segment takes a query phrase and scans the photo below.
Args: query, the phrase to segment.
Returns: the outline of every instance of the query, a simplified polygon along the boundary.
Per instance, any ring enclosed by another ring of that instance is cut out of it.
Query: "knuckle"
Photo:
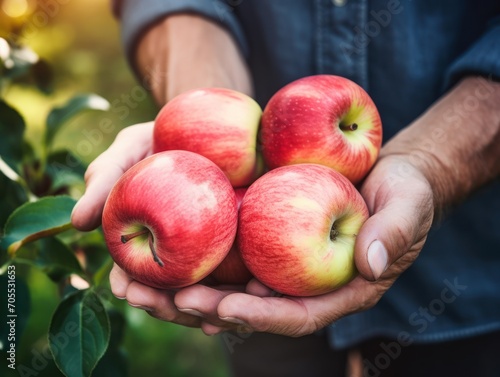
[[[93,175],[94,176],[97,170],[98,172],[100,163],[99,165],[98,159],[96,159],[89,164],[85,172],[84,177],[85,182],[88,183],[89,179],[90,181]]]

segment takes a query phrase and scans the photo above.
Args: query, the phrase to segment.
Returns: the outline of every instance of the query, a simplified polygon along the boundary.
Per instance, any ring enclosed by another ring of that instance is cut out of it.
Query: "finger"
[[[201,329],[205,335],[213,336],[221,333],[229,331],[233,332],[237,336],[248,336],[246,335],[255,331],[246,324],[236,324],[228,323],[224,326],[217,326],[212,324],[208,322],[202,322]]]
[[[402,185],[398,186],[383,184],[376,191],[375,196],[367,201],[373,214],[363,225],[358,234],[355,249],[355,262],[358,270],[363,277],[371,281],[379,279],[384,272],[397,261],[403,258],[408,259],[407,263],[399,263],[400,266],[408,267],[418,254],[425,241],[426,235],[432,223],[433,207],[432,191],[429,185],[424,179],[407,179]],[[393,276],[402,272],[394,267],[391,271]],[[364,191],[368,191],[370,187],[364,187]]]
[[[238,325],[247,327],[256,331],[267,332],[292,336],[303,335],[303,331],[308,331],[304,328],[308,325],[308,314],[306,308],[300,304],[300,299],[269,297],[264,298],[242,293],[236,293],[229,295],[220,302],[218,309],[218,314],[221,320]]]
[[[100,225],[103,207],[108,195],[116,181],[120,178],[123,173],[136,163],[146,157],[151,151],[153,122],[150,122],[128,127],[120,132],[110,147],[90,164],[85,174],[86,186],[86,190],[84,195],[80,199],[73,209],[71,220],[75,228],[84,231],[92,230]]]
[[[114,264],[109,277],[111,288],[112,293],[119,299],[125,299],[128,286],[133,280],[121,269],[118,265]]]
[[[267,297],[280,296],[275,291],[261,283],[260,281],[254,278],[248,284],[247,282],[246,291],[248,294],[260,297]]]
[[[389,282],[372,283],[359,276],[348,284],[336,291],[320,296],[303,298],[286,296],[282,297],[260,297],[239,293],[229,295],[222,300],[218,308],[218,312],[221,319],[228,322],[240,325],[240,329],[251,329],[261,332],[266,332],[295,337],[310,334],[349,314],[372,307],[380,298],[390,284]]]
[[[219,327],[230,328],[234,327],[219,318],[217,310],[219,304],[223,298],[230,294],[236,292],[232,290],[225,291],[216,289],[202,285],[196,284],[183,289],[176,293],[174,301],[176,306],[180,312],[198,316],[203,319],[203,321]]]
[[[134,307],[145,310],[152,316],[158,319],[190,327],[199,327],[201,323],[201,319],[199,317],[180,312],[174,304],[173,293],[163,290],[153,288],[142,284],[136,281],[132,281],[127,288],[126,297],[129,304]]]
[[[228,330],[228,328],[214,325],[208,322],[202,322],[201,326],[201,329],[205,335],[213,336]]]

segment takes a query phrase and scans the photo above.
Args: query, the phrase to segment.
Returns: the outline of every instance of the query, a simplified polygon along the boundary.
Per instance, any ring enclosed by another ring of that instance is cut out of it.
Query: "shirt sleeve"
[[[131,62],[136,41],[142,31],[154,22],[171,14],[183,12],[195,13],[205,17],[223,26],[232,34],[239,46],[244,56],[248,56],[248,48],[243,31],[234,13],[234,9],[225,0],[215,0],[211,1],[203,0],[113,0],[112,4],[112,8],[115,15],[120,18],[122,26],[122,41],[125,47],[126,56]]]
[[[492,20],[485,33],[467,50],[453,62],[448,71],[445,79],[446,87],[449,87],[465,76],[472,75],[479,75],[496,80],[500,80],[500,16]]]

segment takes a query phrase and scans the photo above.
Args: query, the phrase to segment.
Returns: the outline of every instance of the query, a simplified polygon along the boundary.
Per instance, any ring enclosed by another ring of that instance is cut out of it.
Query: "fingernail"
[[[387,269],[388,255],[387,251],[383,244],[378,240],[374,240],[370,245],[368,249],[368,262],[375,279],[376,281],[380,277],[383,272]]]
[[[144,310],[150,312],[151,312],[155,309],[152,308],[140,305],[136,305],[132,304],[129,303],[130,306],[135,308]]]
[[[122,297],[114,295],[116,296],[114,297],[120,300],[122,300],[126,299],[126,297]]]
[[[235,324],[242,325],[249,327],[247,323],[237,318],[233,317],[220,317],[221,320]]]
[[[199,317],[204,317],[204,314],[194,309],[188,308],[178,308],[179,311],[183,313],[188,314]]]

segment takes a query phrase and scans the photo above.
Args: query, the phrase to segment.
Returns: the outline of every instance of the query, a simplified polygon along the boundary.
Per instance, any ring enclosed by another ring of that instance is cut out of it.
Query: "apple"
[[[179,288],[196,283],[211,273],[227,255],[235,239],[238,213],[235,193],[227,177],[216,165],[206,158],[188,151],[167,151],[150,156],[136,164],[123,174],[113,187],[106,201],[103,212],[102,223],[105,240],[114,261],[132,278],[149,286],[162,289]]]
[[[237,240],[235,240],[231,249],[228,254],[218,267],[212,272],[211,276],[220,284],[245,284],[253,277],[245,265],[241,257],[237,244]],[[235,192],[239,209],[247,188],[237,188]]]
[[[280,293],[295,296],[314,296],[332,291],[351,281],[357,273],[354,260],[354,246],[359,229],[368,217],[368,209],[362,197],[350,181],[341,174],[325,166],[316,164],[297,164],[277,168],[265,174],[250,186],[242,202],[239,215],[238,244],[244,263],[255,277],[267,286]]]
[[[356,184],[367,174],[377,158],[382,142],[382,128],[380,116],[374,103],[366,92],[354,82],[340,76],[326,75],[317,75],[299,79],[285,86],[275,93],[267,104],[263,112],[260,139],[265,164],[270,169],[282,166],[300,163],[315,163],[328,166],[344,175],[352,182]]]
[[[153,152],[178,149],[191,151],[203,155],[212,161],[223,170],[234,187],[241,187],[249,185],[263,172],[263,164],[261,154],[256,152],[257,135],[262,113],[260,106],[251,98],[244,94],[233,90],[221,88],[203,88],[185,92],[175,97],[162,108],[155,119],[153,135]]]

